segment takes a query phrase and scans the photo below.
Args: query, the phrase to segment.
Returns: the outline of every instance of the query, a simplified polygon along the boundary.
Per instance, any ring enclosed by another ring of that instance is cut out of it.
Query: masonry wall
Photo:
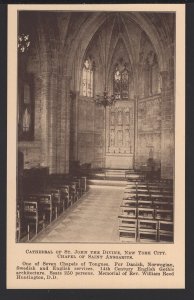
[[[136,147],[137,154],[136,167],[138,168],[147,163],[148,159],[151,157],[159,168],[161,161],[161,95],[157,95],[148,98],[142,99],[138,101],[137,125],[137,149]]]
[[[78,137],[77,135],[78,159],[81,164],[87,163],[91,163],[92,168],[99,168],[103,167],[104,147],[104,108],[95,105],[91,99],[84,99],[80,97],[79,101],[78,114]]]

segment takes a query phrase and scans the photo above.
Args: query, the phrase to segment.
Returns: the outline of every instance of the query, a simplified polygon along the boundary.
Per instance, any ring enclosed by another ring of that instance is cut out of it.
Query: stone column
[[[162,178],[171,179],[173,178],[174,170],[175,149],[174,148],[174,109],[175,111],[174,102],[174,92],[173,83],[167,71],[162,71],[164,72],[161,72],[162,81],[161,100],[161,131],[161,176]]]
[[[57,136],[57,150],[56,148],[57,153],[56,172],[58,173],[65,174],[69,172],[69,158],[70,136],[70,82],[71,76],[66,75],[65,72],[61,72],[59,75],[58,79],[59,83],[58,90],[58,96],[57,119],[57,128],[56,132]]]
[[[58,98],[57,92],[58,90],[58,82],[57,73],[56,71],[52,71],[50,75],[49,81],[49,85],[48,89],[49,89],[48,110],[48,161],[50,173],[55,173],[56,171],[57,165],[56,167],[57,157],[57,116]]]
[[[78,125],[79,101],[79,93],[77,92],[71,91],[71,100],[70,106],[71,110],[71,114],[70,127],[71,125],[70,132],[70,160],[74,161],[77,160],[78,160]]]
[[[138,165],[138,96],[135,96],[134,99],[134,155],[133,164],[133,168],[136,169]]]
[[[134,64],[134,152],[133,167],[134,169],[138,169],[139,167],[139,162],[138,143],[138,111],[139,99],[141,95],[141,88],[143,79],[142,76],[142,66],[140,61]]]
[[[34,107],[35,111],[34,120],[34,140],[40,143],[41,139],[41,129],[40,125],[41,115],[41,98],[42,84],[42,80],[40,74],[40,72],[37,72],[34,77]]]
[[[48,105],[49,91],[48,87],[49,79],[49,72],[48,70],[44,70],[42,71],[41,72],[41,78],[40,97],[40,117],[41,137],[41,165],[44,166],[48,166]]]

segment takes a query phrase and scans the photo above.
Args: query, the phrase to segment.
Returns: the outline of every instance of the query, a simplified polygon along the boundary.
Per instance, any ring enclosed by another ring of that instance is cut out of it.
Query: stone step
[[[105,171],[105,176],[106,180],[108,178],[112,179],[113,178],[117,179],[115,178],[125,179],[125,175],[126,171],[125,169],[108,169],[106,170]]]
[[[125,187],[127,183],[126,180],[110,180],[106,179],[102,180],[98,179],[89,179],[88,182],[89,187],[94,186],[94,185],[97,186],[110,186],[115,187],[113,186],[117,187],[119,186],[121,187]]]
[[[107,180],[105,179],[112,180],[125,180],[131,175],[136,175],[135,171],[132,169],[104,169],[104,170],[91,173],[90,175],[90,179],[96,179]]]
[[[108,175],[125,175],[125,171],[114,171],[108,170],[110,171],[106,171],[105,174]]]

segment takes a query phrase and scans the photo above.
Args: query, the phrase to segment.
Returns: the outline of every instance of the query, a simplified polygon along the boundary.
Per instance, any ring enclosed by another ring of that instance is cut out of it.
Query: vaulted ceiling
[[[80,68],[84,57],[89,49],[95,44],[101,45],[101,59],[103,64],[106,50],[108,59],[107,64],[110,69],[114,56],[115,49],[121,44],[125,49],[129,58],[132,68],[143,61],[143,58],[150,47],[155,51],[161,71],[169,69],[169,57],[172,57],[174,52],[175,18],[175,13],[135,12],[64,12],[63,11],[57,12],[26,12],[24,11],[20,13],[19,24],[19,32],[28,31],[35,45],[34,50],[40,59],[40,63],[44,65],[46,60],[49,65],[54,68],[57,66],[66,70],[67,74],[71,75],[73,67]]]

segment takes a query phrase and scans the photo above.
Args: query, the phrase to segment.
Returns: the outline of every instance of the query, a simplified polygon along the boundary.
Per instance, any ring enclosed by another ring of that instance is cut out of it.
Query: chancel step
[[[108,187],[106,186],[117,187],[125,187],[126,185],[126,181],[124,180],[105,180],[107,179],[103,180],[93,179],[89,179],[88,182],[89,187],[92,188],[92,186],[98,186],[102,187],[104,186]]]
[[[100,170],[91,172],[90,177],[92,179],[104,179],[121,180],[125,180],[126,174],[134,174],[134,170],[124,169],[104,169]]]
[[[107,169],[106,171],[105,169],[105,174],[106,176],[121,177],[125,177],[125,172],[128,170],[122,169]]]

